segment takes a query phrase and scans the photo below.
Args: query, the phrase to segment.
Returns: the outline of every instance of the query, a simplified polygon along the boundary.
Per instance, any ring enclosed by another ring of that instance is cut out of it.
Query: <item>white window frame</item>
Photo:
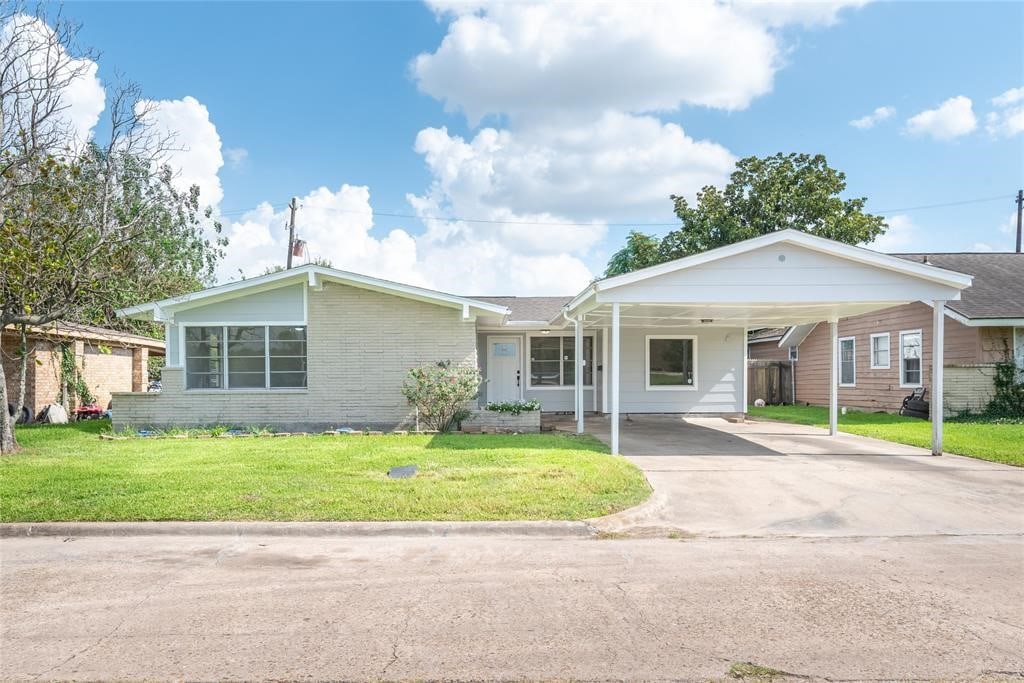
[[[307,322],[276,322],[191,322],[178,324],[179,340],[179,354],[181,359],[182,379],[185,391],[199,393],[234,393],[257,392],[289,393],[308,393],[309,377],[309,327]],[[306,329],[306,387],[270,387],[269,327],[295,327],[302,327]],[[265,387],[244,387],[232,389],[229,385],[229,371],[227,327],[264,327],[264,347]],[[222,365],[222,378],[223,386],[219,388],[188,388],[188,358],[186,346],[186,329],[194,327],[220,327],[224,336],[224,349],[220,358]]]
[[[839,356],[839,362],[838,366],[839,372],[839,387],[856,387],[856,336],[847,336],[838,339],[838,347],[837,352]],[[849,383],[842,382],[843,373],[842,370],[843,365],[842,354],[842,346],[847,341],[852,343],[853,381]]]
[[[553,332],[549,334],[527,334],[527,352],[523,360],[524,370],[526,377],[525,389],[532,391],[575,391],[575,384],[562,384],[564,373],[564,341],[561,342],[559,364],[559,382],[558,386],[546,385],[533,385],[532,380],[532,339],[537,338],[542,339],[559,338],[563,340],[566,338],[575,339],[575,334],[557,334]],[[596,356],[596,334],[583,334],[584,339],[591,338],[592,356]],[[594,384],[583,384],[584,389],[594,389]],[[584,357],[583,366],[588,367]],[[595,375],[592,371],[591,376],[592,382]]]
[[[883,333],[874,333],[870,335],[869,352],[869,363],[872,370],[886,369],[891,369],[891,336],[889,332]],[[875,339],[884,338],[887,340],[887,361],[885,365],[875,365]]]
[[[922,329],[914,330],[903,330],[899,332],[899,369],[900,373],[899,380],[899,386],[902,388],[919,388],[923,387],[924,371],[923,354],[924,356],[924,343]],[[904,381],[905,375],[904,368],[903,337],[906,335],[912,335],[914,334],[920,335],[921,341],[921,362],[920,373],[921,381],[915,384],[907,383]]]
[[[694,335],[673,335],[663,334],[661,335],[646,335],[645,340],[645,387],[647,391],[697,391],[699,374],[698,353],[698,337]],[[650,385],[650,341],[663,339],[675,340],[673,339],[692,340],[693,358],[693,385]]]
[[[796,345],[792,345],[788,347],[788,357],[789,361],[794,362],[798,361],[799,351],[799,347]]]

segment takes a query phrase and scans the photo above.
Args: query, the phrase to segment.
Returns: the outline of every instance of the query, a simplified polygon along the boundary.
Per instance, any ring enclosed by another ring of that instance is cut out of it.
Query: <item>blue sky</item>
[[[64,13],[83,23],[79,41],[98,50],[98,78],[108,89],[118,72],[141,84],[147,98],[172,104],[161,123],[177,131],[187,150],[173,160],[216,201],[233,243],[221,278],[257,273],[283,255],[283,208],[292,194],[302,198],[298,224],[313,253],[347,269],[464,293],[571,293],[600,271],[629,228],[613,224],[672,223],[670,192],[691,194],[705,182],[722,182],[735,158],[784,152],[821,152],[848,176],[849,194],[869,197],[869,210],[886,211],[894,226],[879,248],[920,251],[1011,249],[1012,196],[1024,180],[1024,90],[1024,65],[1019,40],[1024,23],[1022,3],[837,3],[665,6],[645,16],[625,5],[583,10],[569,5],[545,9],[523,4],[451,12],[413,3],[71,3]],[[868,128],[850,125],[879,108],[889,114]],[[906,209],[993,197],[999,200],[928,209]],[[440,217],[488,220],[491,224],[436,220]]]

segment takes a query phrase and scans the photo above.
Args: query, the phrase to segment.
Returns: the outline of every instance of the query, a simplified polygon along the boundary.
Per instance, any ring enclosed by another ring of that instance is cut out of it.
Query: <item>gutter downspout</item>
[[[572,323],[574,327],[574,410],[577,430],[577,434],[584,434],[582,375],[583,364],[582,343],[582,324],[578,318],[575,319],[569,316],[567,311],[563,309],[562,315],[565,320]]]

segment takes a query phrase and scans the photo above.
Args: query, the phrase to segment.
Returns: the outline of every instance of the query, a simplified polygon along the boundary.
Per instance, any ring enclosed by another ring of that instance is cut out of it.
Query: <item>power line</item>
[[[560,227],[674,227],[679,225],[679,221],[667,222],[617,222],[609,223],[593,222],[504,220],[427,215],[408,213],[358,210],[320,207],[310,209],[335,213],[342,213],[428,221],[457,222],[492,225],[510,225]],[[876,211],[870,212],[879,215],[883,215],[992,202],[1002,200],[1013,200],[1010,195],[997,196]],[[219,212],[220,217],[244,214],[266,205],[276,212],[288,207],[261,204],[257,207]]]

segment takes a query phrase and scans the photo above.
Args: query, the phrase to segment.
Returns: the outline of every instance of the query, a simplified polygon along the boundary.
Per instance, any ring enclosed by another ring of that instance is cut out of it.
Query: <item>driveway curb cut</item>
[[[563,537],[589,537],[597,535],[597,530],[588,522],[548,521],[525,522],[242,522],[142,522],[10,523],[0,524],[0,538],[51,537],[106,537],[206,535],[211,536],[281,536],[304,537],[412,537],[487,536]]]

